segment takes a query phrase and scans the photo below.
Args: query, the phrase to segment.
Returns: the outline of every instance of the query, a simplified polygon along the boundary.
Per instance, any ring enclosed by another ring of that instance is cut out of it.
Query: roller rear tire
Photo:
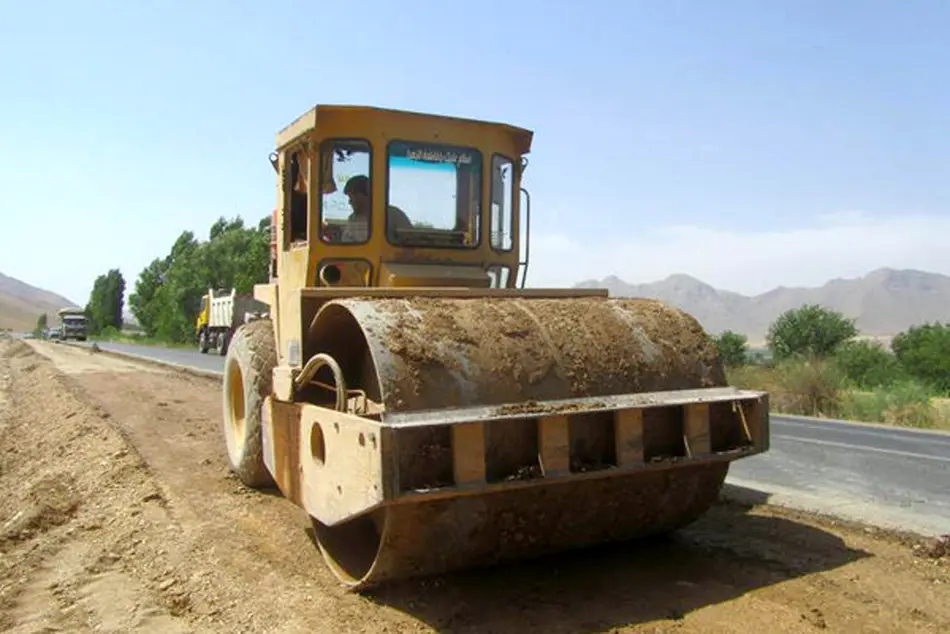
[[[272,371],[277,362],[272,322],[268,319],[262,319],[242,325],[235,333],[229,344],[226,357],[222,390],[223,408],[223,432],[225,437],[230,469],[246,486],[257,489],[273,486],[274,482],[264,463],[261,427],[261,408],[265,399],[272,391]]]

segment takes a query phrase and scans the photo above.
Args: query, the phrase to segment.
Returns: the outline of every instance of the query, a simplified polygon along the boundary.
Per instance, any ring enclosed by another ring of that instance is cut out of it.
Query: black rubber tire
[[[233,335],[226,331],[220,334],[217,341],[217,349],[219,356],[226,356],[229,345]]]
[[[272,393],[272,371],[277,362],[272,320],[262,319],[245,324],[238,328],[230,342],[225,362],[222,390],[223,425],[230,470],[248,487],[258,489],[274,486],[274,482],[264,463],[261,428],[261,407],[265,398]]]

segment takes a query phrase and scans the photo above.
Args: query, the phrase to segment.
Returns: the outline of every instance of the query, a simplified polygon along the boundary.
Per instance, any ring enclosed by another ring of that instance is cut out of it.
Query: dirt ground
[[[631,632],[950,632],[950,559],[937,546],[764,506],[719,505],[705,518],[671,538],[601,548],[520,564],[392,585],[366,596],[342,591],[322,561],[303,513],[278,495],[244,490],[227,470],[220,431],[220,391],[211,381],[54,343],[0,340],[0,630],[18,634],[55,631],[88,632]]]

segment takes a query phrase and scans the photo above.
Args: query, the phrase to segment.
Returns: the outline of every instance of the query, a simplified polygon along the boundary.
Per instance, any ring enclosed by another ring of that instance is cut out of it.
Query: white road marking
[[[943,457],[899,450],[878,448],[839,442],[811,439],[784,435],[780,437],[785,440],[821,446],[826,446],[898,456],[924,459],[947,463],[950,463],[950,457]]]

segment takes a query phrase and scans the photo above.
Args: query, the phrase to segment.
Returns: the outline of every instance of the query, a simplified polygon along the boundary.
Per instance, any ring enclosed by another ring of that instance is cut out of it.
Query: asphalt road
[[[835,421],[773,415],[771,419],[772,443],[768,453],[733,462],[728,481],[736,495],[758,497],[755,492],[765,493],[770,503],[833,514],[844,518],[931,535],[950,534],[950,434],[841,421]],[[111,343],[99,343],[100,347],[219,373],[223,371],[224,358],[191,350]]]

